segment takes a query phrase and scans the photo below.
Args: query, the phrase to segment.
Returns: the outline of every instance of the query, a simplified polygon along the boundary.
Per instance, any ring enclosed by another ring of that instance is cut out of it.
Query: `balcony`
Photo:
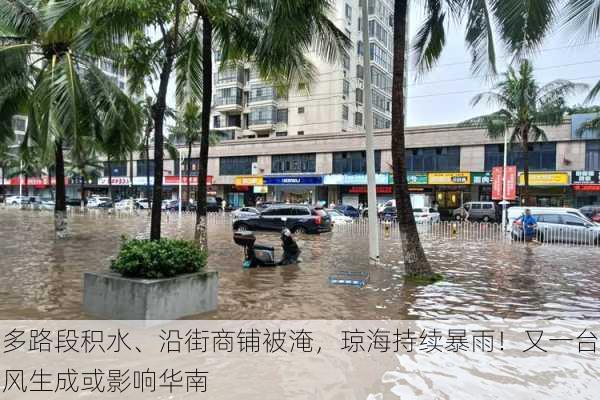
[[[222,112],[231,111],[236,111],[240,112],[243,110],[242,95],[235,95],[237,96],[216,97],[214,101],[215,109],[218,111],[224,111]]]
[[[232,67],[222,70],[218,71],[215,75],[215,82],[217,86],[230,86],[235,83],[240,88],[244,86],[244,69],[241,67]]]

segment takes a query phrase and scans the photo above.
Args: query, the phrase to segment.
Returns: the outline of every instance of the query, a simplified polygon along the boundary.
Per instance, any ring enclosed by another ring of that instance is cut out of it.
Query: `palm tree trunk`
[[[28,176],[27,172],[24,173],[25,183],[24,181],[25,196],[27,196],[29,195],[28,180]]]
[[[408,14],[407,1],[396,1],[394,17],[394,57],[393,66],[392,111],[392,143],[391,147],[395,197],[397,210],[397,216],[402,242],[405,271],[408,276],[416,278],[431,278],[433,274],[431,267],[426,257],[419,238],[409,194],[405,157],[405,123],[404,96],[406,41],[406,34]],[[370,219],[376,216],[369,216]]]
[[[528,128],[523,126],[521,135],[522,139],[523,157],[523,167],[524,179],[523,198],[523,202],[525,206],[530,206],[529,197],[529,166],[528,133]]]
[[[203,59],[202,57],[203,69],[202,130],[199,163],[197,193],[197,204],[195,234],[195,240],[200,249],[208,250],[207,225],[206,217],[207,213],[207,187],[206,183],[207,177],[208,158],[210,119],[210,115],[212,96],[212,27],[210,19],[207,15],[202,15],[202,19],[203,33],[202,37],[203,45]]]
[[[130,198],[132,199],[134,198],[134,194],[133,177],[133,152],[130,151],[129,156],[129,167],[130,173],[129,171],[129,176]]]
[[[66,198],[64,164],[62,140],[58,138],[55,142],[55,154],[56,196],[54,213],[55,233],[56,237],[60,239],[66,237],[67,233]]]
[[[81,191],[80,196],[80,206],[82,211],[86,210],[85,209],[85,178],[82,174],[81,178],[80,191]]]
[[[146,198],[148,202],[148,204],[150,208],[152,207],[152,203],[150,193],[150,166],[149,161],[150,163],[149,154],[149,147],[148,138],[146,141],[145,147],[146,169]]]
[[[189,205],[190,199],[191,187],[190,183],[191,169],[191,162],[192,146],[192,142],[188,142],[188,152],[187,173],[187,181],[186,185],[187,197],[187,201]]]

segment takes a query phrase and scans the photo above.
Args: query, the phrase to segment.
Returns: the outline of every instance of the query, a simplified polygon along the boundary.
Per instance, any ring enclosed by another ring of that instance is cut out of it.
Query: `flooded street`
[[[196,316],[205,319],[423,319],[566,318],[589,319],[600,318],[600,283],[599,252],[597,248],[576,248],[561,246],[526,247],[521,244],[504,244],[487,241],[427,240],[423,244],[435,270],[445,275],[444,281],[430,286],[415,286],[404,283],[400,244],[394,240],[382,240],[382,262],[378,265],[368,265],[366,236],[339,231],[318,236],[303,235],[299,239],[302,262],[296,266],[242,270],[243,249],[233,243],[231,226],[213,221],[209,227],[209,268],[220,272],[219,311]],[[149,225],[147,216],[127,217],[73,215],[69,217],[71,238],[54,241],[52,213],[1,209],[0,217],[0,319],[86,319],[81,311],[83,272],[106,270],[118,250],[122,235],[133,236],[146,234]],[[368,271],[371,279],[365,288],[333,286],[328,283],[329,276],[341,271]],[[178,222],[176,214],[162,220],[164,236],[192,238],[194,217],[188,215]],[[258,233],[257,243],[274,245],[281,256],[278,234]]]

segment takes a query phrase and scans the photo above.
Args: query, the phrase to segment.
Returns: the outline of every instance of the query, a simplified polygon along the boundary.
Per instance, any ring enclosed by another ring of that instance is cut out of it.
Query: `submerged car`
[[[237,209],[232,212],[232,217],[235,219],[242,219],[249,218],[257,216],[260,212],[257,208],[253,207],[242,207],[238,209]]]
[[[333,224],[346,224],[354,222],[353,218],[347,216],[335,209],[326,209],[326,210],[330,217]]]

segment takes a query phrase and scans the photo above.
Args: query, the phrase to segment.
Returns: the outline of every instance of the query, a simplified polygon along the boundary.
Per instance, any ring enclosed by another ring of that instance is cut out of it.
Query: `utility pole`
[[[363,79],[364,95],[364,118],[366,142],[366,149],[368,196],[368,215],[369,237],[369,258],[373,261],[379,261],[379,234],[376,189],[376,182],[375,161],[373,139],[373,120],[371,79],[370,56],[369,29],[368,4],[368,0],[362,0],[362,23],[364,77]]]
[[[181,220],[182,214],[182,171],[183,163],[182,154],[182,150],[178,150],[179,158],[179,188],[178,199],[179,197],[178,206],[178,214],[179,220]]]
[[[507,204],[506,195],[506,191],[507,169],[507,160],[508,142],[508,138],[507,131],[505,128],[504,135],[504,143],[503,166],[503,173],[502,196],[502,203],[501,201],[502,209],[502,223],[503,233],[506,229],[506,208]]]

